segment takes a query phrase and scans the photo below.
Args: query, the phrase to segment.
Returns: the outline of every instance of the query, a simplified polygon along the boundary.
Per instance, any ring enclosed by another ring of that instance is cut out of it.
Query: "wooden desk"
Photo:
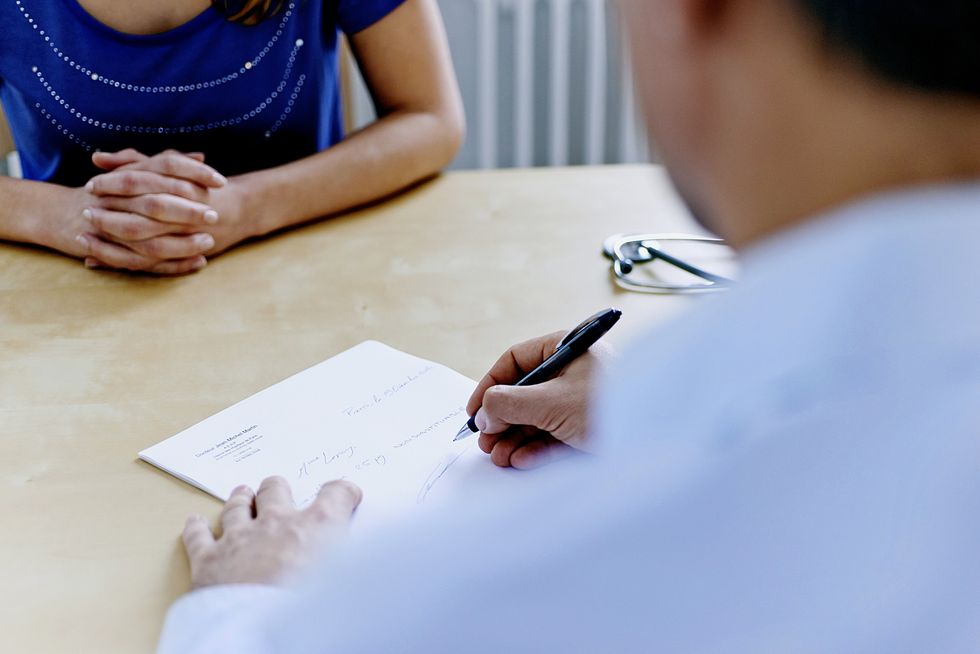
[[[3,607],[0,620],[4,652],[147,652],[152,650],[167,606],[188,588],[188,573],[178,537],[185,517],[192,511],[215,516],[220,506],[214,499],[136,460],[136,453],[255,392],[366,339],[375,339],[478,377],[506,346],[531,336],[572,326],[596,309],[615,304],[625,309],[624,325],[612,333],[620,338],[647,322],[664,318],[690,300],[635,295],[615,290],[599,246],[610,232],[694,229],[659,170],[646,167],[449,174],[386,204],[234,250],[192,277],[161,279],[87,271],[76,261],[35,250],[0,243],[0,455]]]

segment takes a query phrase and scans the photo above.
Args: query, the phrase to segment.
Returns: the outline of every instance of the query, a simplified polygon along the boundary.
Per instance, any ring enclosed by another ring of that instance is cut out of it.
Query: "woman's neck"
[[[210,0],[172,0],[168,2],[160,2],[156,0],[77,0],[80,6],[96,19],[111,28],[121,32],[140,35],[155,34],[165,32],[185,24],[204,11],[211,5]]]

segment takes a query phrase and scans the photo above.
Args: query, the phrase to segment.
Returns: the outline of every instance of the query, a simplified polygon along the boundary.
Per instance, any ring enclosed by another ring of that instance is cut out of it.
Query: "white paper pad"
[[[291,483],[297,506],[306,507],[324,482],[342,478],[355,482],[364,490],[364,501],[358,510],[357,522],[376,521],[390,512],[403,513],[418,505],[454,494],[465,481],[509,474],[494,467],[476,445],[475,436],[454,445],[451,440],[467,419],[464,406],[476,383],[448,368],[401,352],[370,340],[269,388],[138,454],[140,458],[224,501],[240,483],[255,488],[267,476],[281,475]]]

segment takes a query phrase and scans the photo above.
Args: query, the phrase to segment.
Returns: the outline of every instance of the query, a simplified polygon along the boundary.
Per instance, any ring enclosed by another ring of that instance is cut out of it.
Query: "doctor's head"
[[[915,185],[980,177],[980,1],[971,0],[619,0],[631,40],[637,86],[654,144],[694,212],[713,228],[740,245],[867,194]]]

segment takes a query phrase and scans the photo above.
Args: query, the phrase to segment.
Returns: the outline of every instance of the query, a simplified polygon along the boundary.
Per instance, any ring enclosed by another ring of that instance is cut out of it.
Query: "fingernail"
[[[85,267],[88,269],[94,269],[99,267],[99,266],[95,260],[90,258],[87,258],[84,262]]]
[[[85,235],[81,234],[76,237],[76,241],[87,248],[89,247],[89,243],[87,238]]]
[[[91,180],[84,186],[85,190],[89,192],[93,191],[94,187],[94,182],[95,181]]]
[[[92,219],[93,215],[91,209],[87,208],[82,211],[82,216],[87,219]]]
[[[484,409],[481,407],[478,411],[475,417],[475,423],[480,432],[485,432],[487,425],[487,418]]]
[[[213,237],[209,234],[201,234],[196,237],[196,243],[200,246],[204,248],[209,248],[214,247],[215,241]]]
[[[220,174],[216,172],[212,174],[212,178],[213,182],[221,186],[225,186],[228,182],[227,178]]]
[[[216,211],[212,210],[205,211],[204,218],[205,222],[209,224],[214,224],[218,221],[219,217]]]
[[[208,262],[206,258],[202,257],[194,266],[193,270],[200,270],[207,266]]]

